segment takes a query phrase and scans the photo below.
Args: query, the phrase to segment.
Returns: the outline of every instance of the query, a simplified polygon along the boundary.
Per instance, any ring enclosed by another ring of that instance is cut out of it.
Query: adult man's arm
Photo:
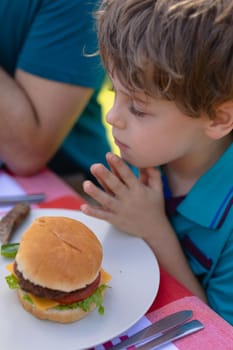
[[[73,125],[78,116],[85,107],[93,91],[92,89],[67,84],[45,79],[25,72],[19,69],[16,71],[15,80],[11,77],[0,67],[0,94],[1,98],[0,103],[0,158],[10,170],[19,175],[29,175],[34,173],[43,167],[54,154]]]

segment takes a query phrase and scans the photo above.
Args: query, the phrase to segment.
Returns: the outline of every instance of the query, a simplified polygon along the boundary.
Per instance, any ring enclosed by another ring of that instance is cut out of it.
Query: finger
[[[161,174],[159,170],[155,168],[148,168],[147,170],[148,182],[148,186],[154,189],[158,190],[162,190],[163,187]]]
[[[122,176],[121,178],[121,174],[118,170],[119,168],[119,163],[120,163],[122,163],[123,166],[128,167],[128,166],[122,158],[110,152],[109,151],[106,155],[106,159],[111,170],[113,174],[114,174],[119,178],[120,178],[123,183],[126,183],[126,180],[125,182]],[[116,161],[114,165],[114,157],[116,157]],[[118,160],[120,162],[118,163],[117,160]],[[110,160],[112,159],[113,161]]]
[[[104,167],[104,165],[100,164],[95,164],[91,166],[90,170],[92,174],[96,179],[100,185],[107,193],[112,194],[113,194],[109,188],[108,188],[106,184],[103,180],[101,176],[100,178],[98,174],[102,171],[98,171],[98,168]]]
[[[146,169],[142,168],[144,169],[139,169],[139,179],[142,184],[147,185],[148,185],[148,175]]]
[[[108,189],[109,194],[113,194],[111,195],[115,197],[119,197],[123,192],[124,194],[126,187],[124,183],[118,176],[114,174],[103,166],[93,166],[91,169],[92,173],[98,180],[98,182],[102,183],[104,187]]]
[[[115,174],[118,178],[119,176],[119,175],[116,168],[113,166],[112,165],[110,161],[108,161],[108,158],[111,158],[111,154],[114,154],[110,152],[109,151],[106,155],[106,159],[110,168],[114,175]]]
[[[104,191],[100,188],[93,184],[91,181],[87,180],[83,183],[83,191],[91,197],[104,208],[110,211],[114,211],[116,206],[115,203],[116,200],[115,200],[114,196]]]
[[[80,207],[81,212],[85,214],[86,215],[90,216],[103,220],[108,221],[110,224],[112,221],[112,213],[102,208],[95,207],[88,204],[82,204]]]
[[[132,188],[136,184],[138,180],[129,167],[121,158],[114,154],[109,152],[106,156],[107,161],[112,171],[128,188]]]

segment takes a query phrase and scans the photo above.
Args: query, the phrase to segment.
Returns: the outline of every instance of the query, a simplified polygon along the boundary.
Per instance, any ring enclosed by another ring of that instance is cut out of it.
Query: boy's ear
[[[224,103],[223,103],[219,106],[217,108],[215,112],[216,114],[215,118],[213,120],[209,120],[206,131],[208,136],[212,138],[213,139],[219,139],[229,134],[233,129],[233,101],[229,101]]]

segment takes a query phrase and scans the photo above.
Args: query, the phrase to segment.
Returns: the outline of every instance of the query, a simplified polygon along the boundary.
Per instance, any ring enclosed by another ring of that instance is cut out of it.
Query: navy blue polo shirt
[[[226,320],[233,325],[233,143],[216,163],[199,179],[187,195],[182,198],[166,198],[167,213],[174,229],[177,234],[192,270],[200,281],[206,292],[208,300],[210,306]]]

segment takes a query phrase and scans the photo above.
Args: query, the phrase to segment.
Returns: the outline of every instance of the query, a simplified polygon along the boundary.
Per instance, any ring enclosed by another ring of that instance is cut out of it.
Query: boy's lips
[[[114,141],[117,146],[121,149],[128,149],[129,147],[125,144],[120,141],[116,138],[114,136]]]

